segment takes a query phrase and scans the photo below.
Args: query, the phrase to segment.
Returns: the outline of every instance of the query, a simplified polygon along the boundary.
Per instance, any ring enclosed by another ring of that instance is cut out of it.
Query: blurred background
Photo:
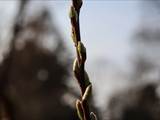
[[[75,49],[71,39],[71,29],[70,20],[68,16],[71,1],[59,0],[46,1],[38,0],[10,0],[8,1],[0,1],[0,12],[1,16],[0,23],[0,120],[78,120],[75,108],[75,101],[80,95],[80,91],[72,72],[72,64],[75,57]],[[99,120],[160,120],[160,53],[160,0],[113,0],[84,0],[80,15],[80,23],[82,40],[87,48],[87,58],[86,68],[93,85],[93,100],[91,104],[91,110],[97,114]]]

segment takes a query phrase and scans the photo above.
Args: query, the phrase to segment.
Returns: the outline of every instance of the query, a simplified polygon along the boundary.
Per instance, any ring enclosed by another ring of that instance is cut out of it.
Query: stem
[[[72,0],[72,3],[70,16],[72,28],[72,38],[74,42],[76,49],[77,58],[75,59],[77,60],[75,64],[74,65],[74,74],[79,84],[81,91],[81,96],[80,103],[82,107],[82,110],[81,108],[77,108],[78,113],[81,112],[81,114],[79,114],[84,116],[80,116],[80,119],[85,120],[91,120],[90,113],[91,113],[89,108],[88,99],[90,97],[87,97],[92,95],[88,91],[91,91],[91,86],[89,87],[90,83],[89,78],[86,77],[85,66],[86,54],[86,50],[84,46],[81,41],[80,29],[79,20],[80,9],[82,5],[82,0]],[[87,91],[87,88],[88,86],[90,90]],[[85,97],[87,98],[85,99],[81,99]]]

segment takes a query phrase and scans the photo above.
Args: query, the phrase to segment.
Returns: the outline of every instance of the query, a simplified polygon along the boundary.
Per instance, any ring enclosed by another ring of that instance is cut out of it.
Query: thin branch
[[[75,45],[76,49],[77,58],[74,60],[73,69],[74,74],[79,84],[81,91],[81,99],[76,101],[77,112],[80,119],[83,120],[91,120],[91,117],[94,118],[95,118],[94,120],[96,120],[95,114],[92,116],[94,114],[91,114],[89,107],[89,99],[91,95],[92,86],[87,73],[85,70],[85,62],[87,57],[86,53],[86,49],[83,44],[81,40],[80,30],[79,19],[80,10],[82,5],[82,0],[72,0],[72,5],[70,11],[70,16],[72,28],[72,38]]]

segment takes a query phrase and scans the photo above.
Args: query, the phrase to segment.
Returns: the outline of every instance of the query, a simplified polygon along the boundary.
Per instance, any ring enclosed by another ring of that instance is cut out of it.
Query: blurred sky
[[[123,0],[113,0],[115,1],[109,0],[85,0],[82,7],[80,17],[80,23],[82,39],[87,49],[88,58],[86,67],[93,82],[96,90],[96,99],[99,100],[98,105],[103,105],[105,101],[106,96],[110,94],[113,90],[125,85],[127,78],[126,74],[130,68],[130,60],[129,60],[132,50],[132,45],[130,41],[132,37],[135,30],[139,23],[141,14],[140,15],[139,6],[140,0],[129,0],[131,1]],[[32,8],[38,8],[39,6],[43,6],[47,5],[50,9],[54,17],[53,18],[56,22],[56,24],[60,31],[63,36],[65,42],[70,50],[75,57],[74,47],[71,38],[71,29],[70,20],[68,16],[70,6],[71,2],[67,0],[66,1],[60,0],[45,1],[39,0],[35,0]],[[13,1],[0,1],[0,12],[6,10],[6,14],[11,15],[15,8]],[[1,28],[6,27],[3,23]]]
[[[82,39],[84,42],[87,48],[88,52],[89,60],[100,59],[102,58],[112,62],[116,63],[121,66],[128,63],[126,58],[127,58],[129,54],[130,50],[130,38],[133,32],[137,26],[137,24],[139,21],[140,12],[139,11],[139,2],[135,0],[133,1],[110,1],[112,0],[105,1],[101,0],[101,1],[96,0],[90,1],[92,0],[87,0],[85,1],[84,1],[80,16],[80,22]],[[56,14],[56,18],[61,30],[65,33],[65,38],[67,42],[71,45],[72,45],[72,43],[70,35],[71,34],[70,27],[70,21],[68,15],[69,11],[69,7],[71,2],[61,1],[53,1],[49,3],[49,6],[55,10],[54,13]],[[51,4],[54,3],[54,5]]]
[[[122,87],[127,84],[127,73],[130,69],[130,58],[132,50],[132,45],[130,41],[131,40],[136,29],[139,23],[141,15],[139,9],[140,1],[133,0],[129,1],[125,0],[118,1],[118,0],[111,1],[111,0],[106,1],[102,0],[87,0],[84,1],[80,16],[80,21],[82,40],[85,44],[87,48],[88,58],[87,65],[87,69],[90,74],[91,79],[95,85],[96,93],[96,99],[99,100],[98,105],[104,105],[106,97],[110,95],[113,91]],[[65,36],[66,43],[68,43],[71,49],[74,50],[70,35],[71,35],[70,21],[68,15],[71,2],[59,1],[51,1],[53,2],[49,3],[51,8],[54,7],[55,11],[54,11],[60,29],[64,32]],[[55,3],[53,7],[51,3]]]

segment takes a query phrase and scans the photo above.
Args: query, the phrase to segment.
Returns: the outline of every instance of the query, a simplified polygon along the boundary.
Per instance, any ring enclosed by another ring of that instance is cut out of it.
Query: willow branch
[[[79,84],[81,91],[81,98],[76,101],[76,106],[78,115],[81,120],[96,120],[95,113],[93,117],[93,113],[91,114],[89,107],[89,101],[91,94],[92,86],[87,73],[85,70],[85,62],[87,57],[86,50],[86,49],[81,40],[80,30],[79,19],[80,10],[82,5],[82,0],[72,0],[72,5],[70,11],[70,16],[72,28],[72,37],[76,50],[77,57],[75,58],[73,66],[73,70],[75,77],[77,80]],[[92,118],[95,118],[94,119],[90,119]]]

